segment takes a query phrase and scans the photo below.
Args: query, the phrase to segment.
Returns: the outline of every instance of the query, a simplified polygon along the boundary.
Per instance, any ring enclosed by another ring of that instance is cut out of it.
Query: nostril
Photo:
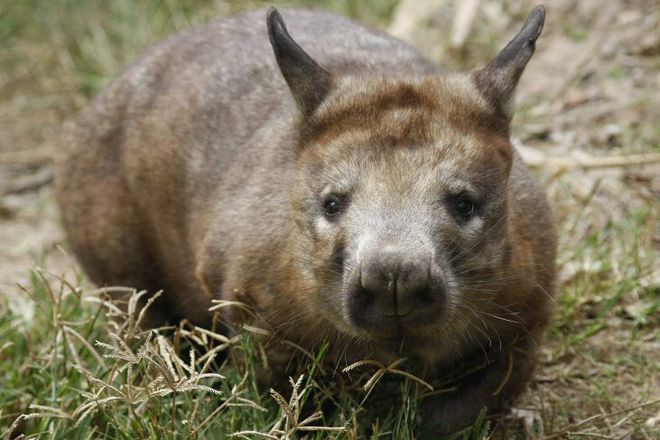
[[[415,297],[418,303],[422,306],[429,306],[436,302],[438,294],[428,287],[418,289],[415,293]]]
[[[362,308],[367,308],[373,303],[375,298],[374,294],[360,284],[355,289],[353,297],[355,305]]]

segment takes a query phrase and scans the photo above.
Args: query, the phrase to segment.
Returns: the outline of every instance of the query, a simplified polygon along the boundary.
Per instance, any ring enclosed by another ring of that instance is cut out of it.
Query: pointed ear
[[[281,72],[301,112],[306,116],[310,115],[318,106],[328,94],[332,85],[332,79],[330,74],[307,54],[291,37],[288,32],[281,15],[276,9],[271,7],[267,14],[267,24],[269,39]]]
[[[542,31],[545,17],[545,11],[543,6],[538,6],[530,14],[521,30],[494,59],[484,68],[476,71],[472,74],[473,80],[480,91],[508,120],[512,118],[512,100],[515,88],[524,69],[535,50],[535,43]]]

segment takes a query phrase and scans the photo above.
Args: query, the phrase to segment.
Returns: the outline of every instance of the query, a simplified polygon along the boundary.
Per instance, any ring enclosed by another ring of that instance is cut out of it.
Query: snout
[[[356,326],[368,329],[394,330],[401,325],[410,328],[434,322],[441,315],[445,297],[445,290],[442,278],[429,253],[417,252],[393,246],[387,246],[381,249],[374,249],[365,254],[353,273],[348,300],[349,316]]]

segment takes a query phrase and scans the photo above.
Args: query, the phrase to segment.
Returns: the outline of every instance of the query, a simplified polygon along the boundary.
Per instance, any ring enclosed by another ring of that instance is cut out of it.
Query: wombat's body
[[[509,95],[531,53],[528,47],[512,48],[480,72],[446,75],[405,43],[326,12],[285,11],[295,45],[276,12],[269,15],[270,44],[262,10],[193,29],[154,47],[110,85],[64,133],[66,153],[58,163],[56,183],[63,219],[73,250],[91,279],[99,285],[126,285],[166,293],[158,302],[151,323],[185,318],[208,326],[211,298],[250,302],[260,317],[258,323],[309,349],[327,338],[350,360],[371,356],[386,362],[405,354],[421,360],[440,376],[448,365],[476,357],[491,363],[459,384],[458,391],[428,399],[425,420],[445,433],[469,423],[484,406],[496,413],[521,391],[532,371],[535,337],[546,323],[554,279],[555,234],[544,196],[508,142]],[[530,52],[522,60],[515,50]]]

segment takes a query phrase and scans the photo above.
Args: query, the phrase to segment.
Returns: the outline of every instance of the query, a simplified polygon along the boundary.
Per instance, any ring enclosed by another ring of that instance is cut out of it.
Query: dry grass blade
[[[74,329],[68,326],[64,326],[64,331],[78,340],[88,351],[104,369],[106,365],[103,359],[88,341]],[[78,361],[78,364],[82,366],[82,362]]]
[[[363,366],[372,366],[378,369],[363,386],[364,390],[369,394],[371,391],[384,375],[388,373],[405,377],[427,388],[433,393],[434,387],[422,379],[412,374],[396,368],[407,360],[407,358],[400,358],[386,366],[379,362],[372,360],[360,360],[344,368],[342,372],[346,373],[352,371],[357,368]]]
[[[218,341],[224,344],[227,344],[231,342],[231,339],[226,336],[200,327],[194,326],[193,328],[194,332],[196,332],[209,337],[214,340]]]
[[[122,310],[115,304],[111,301],[103,299],[97,296],[86,296],[83,300],[90,303],[97,304],[102,306],[108,310],[108,316],[119,316],[123,314]]]
[[[73,413],[72,418],[76,420],[76,425],[78,425],[84,421],[88,416],[92,414],[94,410],[96,410],[105,405],[114,402],[123,400],[118,396],[111,396],[106,398],[98,399],[94,399],[87,402],[78,407]]]
[[[4,188],[0,189],[0,197],[5,195],[14,194],[21,194],[26,192],[35,191],[53,182],[53,172],[51,167],[44,167],[43,169],[32,175],[28,175],[20,178]]]
[[[465,0],[457,3],[458,8],[452,23],[451,39],[451,47],[455,49],[462,49],[472,28],[482,0]]]
[[[37,412],[28,413],[23,416],[24,421],[25,420],[33,418],[50,418],[52,417],[73,420],[72,416],[58,408],[43,405],[35,404],[30,404],[28,408],[31,410],[37,410]]]
[[[199,359],[200,362],[204,362],[209,363],[216,357],[218,353],[225,351],[232,346],[236,345],[241,339],[240,335],[236,335],[230,339],[227,343],[214,347],[206,351]]]
[[[245,374],[240,383],[235,385],[232,387],[230,396],[220,405],[216,408],[198,425],[192,430],[189,436],[190,438],[194,438],[200,432],[215,418],[228,407],[233,406],[246,406],[256,410],[265,412],[267,410],[249,399],[241,398],[240,396],[244,391],[244,387],[245,383],[248,378],[247,374]],[[237,400],[236,404],[232,403]]]
[[[14,342],[10,341],[7,341],[9,342],[5,342],[1,347],[0,345],[0,354],[2,354],[2,352],[8,349],[14,345]]]
[[[263,433],[258,431],[244,430],[245,431],[240,431],[230,434],[230,437],[237,437],[250,440],[252,438],[248,436],[254,436],[274,440],[279,440],[282,438],[271,434]]]
[[[55,157],[55,150],[51,148],[38,148],[40,149],[21,151],[0,151],[0,164],[22,165],[25,166],[32,167],[46,164],[51,162],[53,157]]]
[[[549,440],[561,437],[569,434],[569,436],[575,434],[573,430],[594,422],[598,420],[605,419],[644,408],[654,406],[660,404],[660,399],[655,399],[655,400],[636,405],[610,413],[604,413],[596,414],[580,421],[567,426],[552,434],[545,437],[545,440]]]
[[[297,431],[309,432],[320,431],[342,432],[346,432],[348,428],[344,427],[322,426],[299,426],[298,428],[297,426]]]
[[[271,397],[275,400],[287,419],[292,420],[295,418],[294,412],[290,408],[289,404],[284,397],[275,390],[271,389],[270,392]]]
[[[175,382],[180,381],[180,369],[184,364],[183,362],[174,351],[168,341],[162,335],[157,335],[155,340],[157,344],[160,357],[165,363],[167,370],[171,376],[171,380]]]
[[[160,290],[148,298],[147,302],[140,310],[135,321],[134,326],[139,328],[148,310],[151,306],[155,300],[162,296],[163,292],[164,291]],[[146,294],[146,292],[141,292],[141,294],[136,295],[132,295],[129,301],[128,309],[128,313],[129,317],[135,316],[135,313],[138,306],[138,301],[142,294]]]
[[[243,325],[242,328],[247,331],[254,334],[264,336],[272,336],[272,332],[271,332],[267,330],[249,325]]]
[[[138,357],[123,339],[113,332],[108,335],[117,342],[119,346],[115,346],[110,344],[99,341],[95,341],[95,345],[96,345],[107,350],[107,352],[104,357],[116,359],[120,359],[133,364],[137,364],[139,361]]]
[[[297,432],[311,432],[318,431],[341,432],[347,430],[342,426],[318,426],[310,424],[322,420],[323,414],[321,411],[317,411],[302,421],[300,421],[302,402],[309,388],[302,386],[305,375],[300,375],[295,382],[290,377],[290,381],[292,388],[291,396],[288,401],[279,393],[271,388],[270,394],[281,410],[281,415],[274,425],[267,433],[254,430],[243,430],[233,433],[231,437],[249,438],[256,437],[281,440],[294,439]]]
[[[238,308],[254,317],[256,316],[253,308],[246,304],[242,302],[238,301],[234,301],[214,299],[211,303],[216,304],[212,306],[207,310],[212,311],[217,311],[223,309],[223,308],[234,307]]]

